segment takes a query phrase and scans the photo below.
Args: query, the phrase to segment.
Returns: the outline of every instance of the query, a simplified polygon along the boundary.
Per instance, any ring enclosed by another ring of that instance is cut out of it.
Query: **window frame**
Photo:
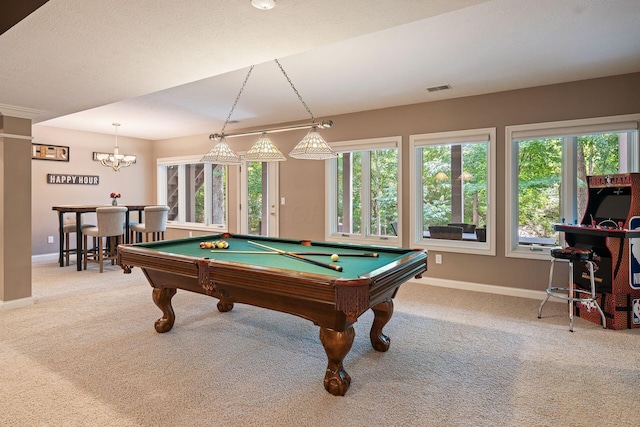
[[[167,221],[167,226],[185,229],[209,231],[216,232],[223,232],[228,230],[229,212],[229,166],[226,167],[226,186],[225,190],[227,203],[225,205],[225,212],[226,224],[212,224],[208,222],[211,216],[212,200],[208,196],[210,193],[210,179],[212,171],[212,164],[206,163],[201,161],[201,156],[178,156],[180,157],[160,158],[157,159],[157,170],[156,174],[157,190],[157,199],[159,204],[167,204],[167,166],[177,165],[180,167],[179,172],[179,205],[178,220]],[[184,167],[191,164],[204,164],[205,170],[207,177],[204,182],[205,188],[205,195],[204,206],[206,223],[185,222],[186,215],[183,208],[186,204],[185,191],[186,180]]]
[[[636,130],[636,141],[628,141],[627,164],[623,166],[628,172],[639,171],[640,164],[639,133],[640,114],[628,114],[630,115],[611,116],[505,126],[505,257],[549,260],[551,246],[523,245],[519,244],[518,227],[518,210],[516,205],[518,198],[518,150],[514,149],[517,142],[526,138],[568,137],[578,134],[584,134],[620,131],[624,128]],[[562,153],[563,157],[561,182],[563,187],[571,191],[563,191],[560,201],[561,212],[569,223],[580,222],[583,218],[577,218],[577,209],[575,201],[576,183],[576,167],[573,154],[577,148],[563,143]],[[564,237],[561,233],[559,241],[564,242]]]
[[[410,246],[436,251],[462,253],[492,256],[496,256],[496,155],[497,147],[495,127],[449,131],[410,135],[409,142],[409,158],[410,230]],[[423,221],[422,204],[417,202],[422,199],[422,158],[416,155],[416,150],[427,146],[449,144],[479,142],[487,140],[487,216],[486,225],[487,229],[486,242],[457,240],[431,239],[423,237]]]
[[[402,188],[402,136],[396,136],[334,142],[329,144],[336,152],[361,151],[372,151],[384,149],[397,149],[397,196],[398,214],[397,236],[381,236],[369,234],[368,230],[359,235],[338,232],[337,215],[337,159],[330,159],[325,161],[325,209],[326,213],[325,230],[325,240],[334,242],[372,244],[397,247],[401,246]],[[363,205],[362,214],[365,219],[368,215],[367,200],[363,197]],[[363,193],[369,188],[369,183],[363,181]]]

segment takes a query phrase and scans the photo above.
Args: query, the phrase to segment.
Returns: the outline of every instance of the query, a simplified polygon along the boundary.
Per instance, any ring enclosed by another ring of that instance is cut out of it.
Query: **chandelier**
[[[225,134],[225,130],[254,67],[253,64],[250,68],[220,132],[209,136],[209,139],[216,143],[210,151],[201,158],[201,162],[219,164],[239,164],[242,160],[263,162],[276,161],[283,161],[287,159],[269,138],[268,134],[273,133],[301,129],[310,129],[306,136],[299,142],[289,154],[290,157],[300,159],[323,160],[337,157],[336,153],[326,142],[318,132],[318,129],[329,128],[333,126],[333,120],[324,120],[316,123],[315,117],[295,87],[279,61],[275,59],[274,61],[278,66],[294,92],[311,117],[311,123],[307,124],[288,126],[263,130],[239,133]],[[255,135],[261,135],[258,140],[250,149],[242,159],[230,148],[226,140],[229,137]]]
[[[98,153],[95,158],[100,161],[103,166],[110,167],[115,171],[119,171],[123,167],[128,167],[137,160],[135,155],[123,155],[119,153],[118,140],[118,127],[121,125],[118,123],[111,123],[115,128],[115,144],[114,148],[113,153]]]

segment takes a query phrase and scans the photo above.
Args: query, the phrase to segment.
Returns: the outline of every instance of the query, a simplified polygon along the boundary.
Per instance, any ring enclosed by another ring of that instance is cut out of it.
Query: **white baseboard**
[[[410,282],[420,283],[425,284],[456,289],[487,293],[526,298],[534,299],[542,301],[546,295],[546,291],[541,291],[526,289],[501,286],[451,280],[426,277],[421,278],[423,279],[412,279]]]
[[[57,252],[55,253],[44,254],[36,255],[32,255],[31,260],[32,258],[32,263],[34,262],[38,262],[57,261],[58,259],[58,254]]]
[[[23,298],[15,300],[5,301],[0,301],[0,311],[17,309],[35,304],[32,296],[27,298]]]

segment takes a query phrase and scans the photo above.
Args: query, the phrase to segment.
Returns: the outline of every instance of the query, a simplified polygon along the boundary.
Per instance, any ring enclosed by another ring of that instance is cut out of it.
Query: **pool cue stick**
[[[379,253],[342,253],[320,252],[292,252],[292,253],[300,255],[317,255],[321,256],[323,255],[330,256],[334,254],[335,254],[341,257],[379,257]]]
[[[329,264],[314,260],[306,258],[305,257],[291,252],[283,251],[279,249],[260,244],[252,241],[248,241],[248,243],[256,245],[270,250],[279,252],[282,255],[288,256],[293,258],[323,267],[331,269],[340,272],[344,269],[342,267],[334,264]]]
[[[212,249],[211,252],[219,253],[223,253],[244,254],[257,254],[264,255],[262,254],[273,255],[279,255],[281,254],[277,252],[255,251],[238,251],[222,249],[215,249],[217,250]]]
[[[211,249],[211,252],[223,253],[246,254],[270,254],[279,255],[279,252],[253,251],[238,251],[223,249]],[[335,253],[337,255],[340,257],[379,257],[379,253]],[[333,255],[334,253],[327,252],[290,252],[293,254],[298,255],[329,256]]]

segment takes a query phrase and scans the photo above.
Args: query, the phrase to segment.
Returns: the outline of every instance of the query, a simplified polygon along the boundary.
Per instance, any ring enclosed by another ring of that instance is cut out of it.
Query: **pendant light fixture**
[[[128,167],[132,165],[136,160],[136,156],[132,155],[123,155],[119,153],[118,138],[118,128],[120,125],[120,123],[111,123],[115,128],[115,144],[113,154],[107,153],[100,153],[96,155],[96,159],[100,161],[103,166],[110,167],[115,171],[119,171],[123,167]]]
[[[338,157],[337,155],[320,135],[317,130],[333,127],[333,120],[324,120],[318,123],[307,105],[295,87],[282,66],[277,59],[274,60],[289,83],[292,89],[311,117],[311,124],[286,126],[278,128],[240,133],[225,134],[225,130],[254,67],[251,66],[220,133],[216,134],[211,134],[209,138],[217,144],[201,159],[202,162],[218,164],[239,164],[242,160],[228,145],[225,138],[237,136],[260,135],[259,139],[244,156],[244,160],[261,162],[282,161],[287,159],[268,137],[269,133],[303,129],[311,129],[303,139],[289,154],[292,158],[304,159],[321,160]]]
[[[249,161],[257,161],[261,162],[268,161],[285,161],[286,157],[281,152],[273,143],[269,138],[266,132],[263,132],[258,140],[244,156],[244,160]]]

